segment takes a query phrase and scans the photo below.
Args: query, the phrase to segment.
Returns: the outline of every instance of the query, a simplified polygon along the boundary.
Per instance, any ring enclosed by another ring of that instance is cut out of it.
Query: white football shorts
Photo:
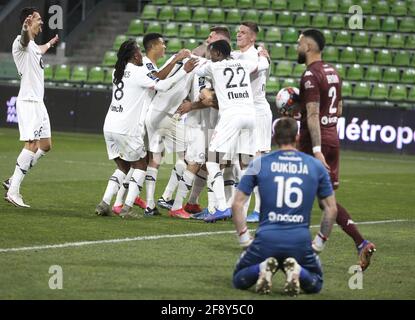
[[[119,158],[128,162],[134,162],[139,160],[145,158],[147,154],[142,136],[133,136],[118,134],[119,133],[104,132],[108,155],[109,159],[112,160]]]
[[[20,141],[38,141],[36,140],[51,138],[51,129],[49,116],[45,105],[43,102],[33,101],[29,101],[17,100],[16,105],[16,109],[17,113],[20,136]]]
[[[271,110],[265,114],[256,115],[255,120],[255,130],[254,128],[255,133],[256,147],[256,152],[267,152],[271,151],[272,129],[272,114]]]
[[[206,156],[207,134],[206,129],[202,127],[194,127],[186,126],[186,143],[187,147],[186,151],[185,160],[189,162],[193,162],[199,164],[204,164],[206,160]]]

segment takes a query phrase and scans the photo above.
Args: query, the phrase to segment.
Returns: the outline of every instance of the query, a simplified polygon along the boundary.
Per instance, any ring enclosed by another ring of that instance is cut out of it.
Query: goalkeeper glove
[[[316,254],[319,254],[324,250],[325,246],[325,242],[329,239],[320,232],[315,236],[315,237],[312,243],[312,248]]]
[[[242,231],[242,232],[238,234],[239,242],[240,246],[244,249],[247,249],[250,245],[252,243],[253,239],[251,236],[247,227],[245,227]]]

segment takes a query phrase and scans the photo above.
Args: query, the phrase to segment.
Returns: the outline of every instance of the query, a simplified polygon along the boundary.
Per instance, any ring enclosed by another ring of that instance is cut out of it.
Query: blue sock
[[[239,289],[244,290],[249,288],[253,285],[255,284],[258,279],[260,271],[260,269],[259,264],[257,264],[240,270],[234,274],[233,280],[233,284],[236,289]]]
[[[322,288],[323,280],[321,276],[315,273],[310,272],[304,268],[302,267],[301,266],[300,279],[300,284],[302,289],[307,293],[316,293],[320,292]]]

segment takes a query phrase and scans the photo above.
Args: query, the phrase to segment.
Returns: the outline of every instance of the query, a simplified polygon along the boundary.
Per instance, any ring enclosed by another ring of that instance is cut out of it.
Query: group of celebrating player
[[[272,115],[265,90],[270,63],[267,51],[256,44],[257,24],[243,21],[237,34],[238,51],[231,51],[230,31],[225,27],[213,27],[206,43],[191,52],[185,48],[170,58],[160,70],[157,66],[157,60],[164,56],[166,47],[162,35],[155,33],[145,35],[143,43],[146,54],[144,58],[136,41],[128,40],[121,45],[113,75],[112,101],[105,120],[104,133],[109,159],[115,161],[117,168],[110,178],[102,200],[95,209],[99,216],[118,215],[123,218],[138,218],[132,209],[135,204],[143,208],[147,216],[159,215],[154,196],[159,167],[165,153],[177,153],[177,161],[163,195],[157,202],[159,206],[168,209],[170,217],[186,219],[193,218],[210,222],[233,218],[241,246],[247,249],[236,268],[234,276],[234,286],[244,290],[256,283],[256,291],[263,293],[270,292],[272,275],[281,267],[287,275],[285,292],[298,295],[300,288],[309,293],[320,292],[322,284],[322,273],[317,254],[323,250],[335,220],[355,242],[362,270],[367,268],[375,248],[374,244],[364,239],[346,210],[336,202],[333,190],[339,186],[339,140],[337,136],[336,123],[342,112],[341,79],[335,69],[322,61],[321,56],[325,43],[324,34],[314,29],[303,31],[298,40],[298,62],[307,66],[300,83],[300,109],[284,116],[292,116],[296,111],[302,116],[299,136],[296,121],[289,117],[283,118],[272,129]],[[18,158],[13,176],[2,184],[8,191],[4,199],[18,207],[28,207],[20,194],[20,186],[26,174],[51,147],[51,138],[49,118],[43,102],[44,84],[42,55],[59,40],[56,36],[44,46],[38,46],[33,40],[42,30],[43,22],[37,9],[24,8],[21,15],[22,31],[13,44],[13,56],[22,79],[17,104],[20,138],[26,144]],[[312,242],[308,231],[312,204],[317,196],[323,213],[320,231]],[[202,209],[197,201],[205,185],[208,190],[208,208]],[[246,222],[260,222],[254,240],[249,234]],[[255,211],[247,217],[250,194],[255,192]],[[274,139],[281,150],[270,154],[273,130]],[[146,201],[138,197],[145,183]],[[182,202],[191,192],[187,205]],[[111,202],[115,195],[117,199],[111,208]]]

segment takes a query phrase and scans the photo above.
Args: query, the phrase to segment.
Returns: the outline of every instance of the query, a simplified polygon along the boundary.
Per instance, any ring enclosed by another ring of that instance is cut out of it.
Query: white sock
[[[254,188],[255,200],[255,207],[254,211],[258,212],[259,214],[260,210],[261,200],[259,192],[258,187],[256,187]]]
[[[31,167],[34,167],[37,163],[41,157],[42,158],[45,154],[46,155],[47,152],[44,151],[40,149],[39,148],[35,155],[32,161]]]
[[[208,171],[210,176],[211,175],[212,176],[212,180],[211,187],[214,193],[216,198],[217,206],[218,210],[223,211],[227,209],[228,208],[226,203],[224,185],[223,173],[220,169],[220,165],[218,163],[208,162],[207,165]]]
[[[217,204],[215,195],[213,190],[211,186],[212,186],[212,179],[211,175],[208,175],[207,179],[208,195],[208,210],[210,213],[214,213],[216,210]]]
[[[199,197],[206,185],[207,173],[205,170],[199,170],[199,171],[195,177],[192,190],[188,200],[188,203],[193,204],[198,204],[199,202]]]
[[[103,197],[103,201],[107,204],[110,205],[113,197],[118,191],[125,178],[125,175],[121,170],[117,169],[110,178],[105,192]]]
[[[158,172],[158,169],[150,167],[147,168],[147,173],[145,178],[146,182],[146,197],[147,207],[154,209],[155,207],[155,202],[154,197]]]
[[[17,159],[15,170],[13,175],[8,193],[14,195],[16,195],[20,193],[20,186],[25,176],[31,167],[31,164],[35,155],[33,152],[26,149],[23,149]]]
[[[187,196],[192,187],[194,179],[195,179],[195,174],[187,170],[183,173],[183,175],[181,180],[179,183],[177,192],[175,200],[173,205],[172,210],[178,210],[183,207],[183,202],[184,200]]]
[[[171,175],[168,183],[162,196],[164,200],[168,201],[172,199],[173,198],[173,194],[178,186],[178,184],[183,174],[183,173],[187,167],[186,163],[182,160],[180,159],[178,160],[177,160],[176,164],[171,173]]]
[[[142,189],[146,176],[146,172],[142,170],[136,169],[134,169],[129,185],[128,192],[126,199],[125,204],[130,207],[133,207],[136,198],[140,193]]]
[[[233,168],[231,167],[227,167],[224,169],[223,180],[224,178],[224,183],[225,197],[227,202],[229,202],[231,200],[233,193],[235,182],[234,174],[233,172]]]
[[[123,205],[124,201],[124,196],[129,187],[129,183],[131,179],[134,169],[130,169],[128,173],[125,177],[123,182],[120,187],[118,191],[114,205],[114,206],[118,207]]]

